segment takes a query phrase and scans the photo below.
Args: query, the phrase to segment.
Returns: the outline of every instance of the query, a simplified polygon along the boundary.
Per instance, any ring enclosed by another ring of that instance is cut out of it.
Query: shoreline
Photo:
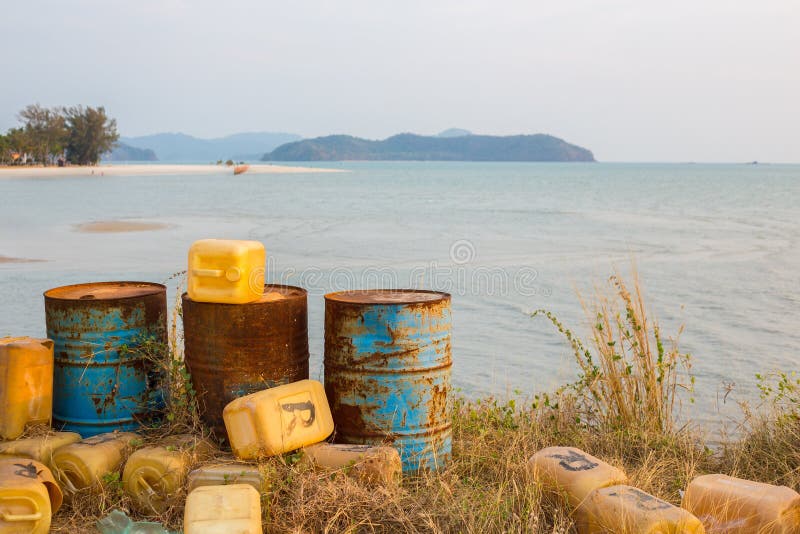
[[[95,176],[158,176],[181,175],[209,175],[234,176],[232,167],[222,165],[204,164],[103,164],[95,166],[43,167],[11,166],[0,166],[0,179],[7,178],[43,178],[66,177]],[[260,164],[252,164],[245,174],[287,174],[310,173],[329,173],[348,172],[341,169]]]

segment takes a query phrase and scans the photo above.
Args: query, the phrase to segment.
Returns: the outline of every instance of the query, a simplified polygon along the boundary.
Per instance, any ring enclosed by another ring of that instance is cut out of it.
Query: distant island
[[[161,133],[137,137],[119,137],[110,141],[111,147],[101,152],[101,160],[108,162],[129,162],[206,163],[222,161],[340,161],[379,160],[422,161],[472,161],[591,162],[595,161],[592,151],[553,136],[544,134],[503,136],[476,135],[465,129],[451,128],[432,136],[403,133],[381,140],[370,140],[347,135],[335,135],[305,139],[295,134],[272,132],[239,133],[219,138],[203,139],[180,133]],[[17,129],[5,144],[47,146],[44,142],[37,144],[19,136],[28,130]],[[27,161],[46,162],[45,154],[26,155]],[[56,153],[60,145],[51,142],[50,152]],[[30,127],[32,136],[36,131]],[[56,162],[51,154],[48,158]]]
[[[297,141],[282,145],[261,157],[262,161],[336,161],[359,160],[470,161],[591,162],[596,161],[591,151],[546,134],[502,136],[474,135],[465,130],[450,129],[436,136],[424,136],[407,133],[396,135],[383,140],[369,140],[346,135],[335,135]]]
[[[158,161],[158,158],[156,154],[152,149],[146,148],[141,148],[133,147],[124,143],[118,142],[112,150],[101,157],[105,161],[117,162],[126,161]]]
[[[258,160],[266,152],[270,151],[283,144],[301,139],[299,135],[286,133],[266,132],[251,132],[249,133],[239,133],[223,137],[208,139],[199,138],[181,133],[161,133],[136,137],[120,137],[120,143],[134,148],[151,149],[160,161],[171,162],[201,162],[206,163],[219,160]]]

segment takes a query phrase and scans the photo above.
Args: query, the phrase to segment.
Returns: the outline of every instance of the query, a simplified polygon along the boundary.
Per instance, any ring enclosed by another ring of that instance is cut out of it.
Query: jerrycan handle
[[[0,516],[4,521],[11,522],[36,521],[41,520],[43,515],[41,511],[31,514],[12,514],[4,511],[0,511]],[[0,496],[0,501],[4,500],[25,501],[29,502],[33,507],[34,509],[38,508],[36,501],[30,497],[24,496],[4,497]]]
[[[225,276],[225,271],[221,269],[192,269],[192,275],[202,277],[212,277],[217,278]]]
[[[204,277],[219,278],[225,277],[229,281],[234,282],[240,280],[241,274],[239,268],[232,266],[226,270],[220,269],[192,269],[192,276]]]

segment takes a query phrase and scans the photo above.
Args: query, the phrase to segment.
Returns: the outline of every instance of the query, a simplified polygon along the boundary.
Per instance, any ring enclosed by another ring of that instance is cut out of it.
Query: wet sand
[[[0,178],[42,178],[88,176],[149,176],[172,175],[228,175],[233,177],[234,173],[233,167],[218,165],[169,164],[115,165],[55,167],[18,167],[0,166]],[[347,172],[339,169],[274,165],[250,165],[245,174],[285,174]]]
[[[84,223],[75,226],[76,231],[86,233],[116,233],[131,232],[154,231],[169,228],[170,225],[164,223],[152,222],[124,221],[97,221],[95,222]]]
[[[0,264],[13,263],[27,263],[42,262],[47,260],[37,259],[33,259],[19,258],[4,256],[0,255]]]

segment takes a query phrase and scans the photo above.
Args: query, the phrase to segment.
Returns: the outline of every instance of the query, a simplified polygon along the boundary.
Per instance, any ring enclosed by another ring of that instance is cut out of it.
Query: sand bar
[[[171,175],[225,175],[234,176],[233,167],[221,165],[195,164],[144,164],[138,165],[124,164],[118,165],[108,164],[95,166],[41,167],[0,166],[0,178],[43,178],[89,176],[148,176]],[[259,174],[283,174],[348,172],[340,169],[275,165],[259,164],[261,165],[251,165],[244,175]]]
[[[4,256],[0,255],[0,264],[9,263],[27,263],[42,262],[47,260],[37,259],[33,259],[19,258]]]
[[[164,223],[152,222],[130,221],[118,220],[116,221],[113,220],[109,221],[99,221],[80,224],[75,226],[77,231],[85,233],[113,233],[132,232],[151,231],[169,228],[170,225]]]

